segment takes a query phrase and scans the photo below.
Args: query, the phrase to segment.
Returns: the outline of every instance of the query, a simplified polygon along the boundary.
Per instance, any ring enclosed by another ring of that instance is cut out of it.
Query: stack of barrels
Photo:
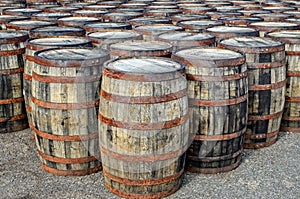
[[[76,0],[32,0],[0,1],[0,120],[0,133],[16,132],[30,127],[43,169],[56,175],[86,175],[102,170],[105,177],[104,183],[111,192],[126,198],[161,198],[170,195],[181,187],[184,171],[210,174],[231,171],[240,165],[244,148],[256,149],[270,146],[277,141],[279,132],[300,132],[299,48],[300,42],[300,3],[292,0],[263,1],[259,0],[175,0],[114,0],[108,1]]]

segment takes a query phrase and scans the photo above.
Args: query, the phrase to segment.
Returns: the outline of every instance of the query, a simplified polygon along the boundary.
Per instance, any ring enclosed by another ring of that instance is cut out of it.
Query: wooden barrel
[[[172,21],[168,18],[162,17],[140,17],[136,18],[129,20],[129,23],[134,27],[145,25],[158,24],[170,24],[171,22]]]
[[[20,21],[15,21],[9,22],[6,26],[8,30],[12,30],[19,31],[19,30],[24,31],[29,33],[29,32],[31,29],[39,27],[52,26],[56,25],[56,23],[44,21],[30,20],[24,20]]]
[[[265,34],[268,37],[281,41],[285,43],[285,49],[287,65],[287,81],[285,105],[282,119],[281,124],[281,131],[290,132],[300,132],[300,89],[299,85],[300,79],[300,60],[299,62],[300,54],[300,30],[287,30],[283,31],[278,31]]]
[[[158,35],[166,32],[177,31],[185,30],[182,27],[170,24],[152,24],[150,25],[144,25],[136,27],[134,27],[134,30],[142,34],[145,41],[154,41]]]
[[[250,24],[249,23],[248,27],[256,29],[258,29],[260,33],[260,37],[264,37],[265,33],[268,32],[280,30],[292,30],[299,29],[300,27],[300,25],[295,23],[281,22],[255,22]]]
[[[245,137],[245,148],[259,148],[269,146],[276,142],[278,135],[285,101],[286,83],[285,47],[284,43],[267,38],[253,37],[238,37],[230,39],[222,40],[217,43],[219,47],[235,50],[246,54],[246,61],[248,69],[249,94],[248,113],[248,120],[247,131]]]
[[[269,14],[257,14],[252,16],[255,17],[259,17],[264,19],[264,21],[269,22],[281,22],[288,18],[292,17],[291,15],[285,14],[267,13]]]
[[[228,17],[222,18],[219,20],[223,20],[226,25],[229,26],[237,26],[246,27],[251,23],[255,22],[259,22],[263,21],[263,19],[258,17],[247,17],[241,16],[243,17]]]
[[[85,6],[81,9],[86,10],[106,10],[110,12],[116,9],[117,7],[113,5],[88,5],[90,6]]]
[[[42,5],[57,5],[57,1],[55,0],[26,0],[26,3],[28,7],[32,7]]]
[[[251,36],[258,37],[259,35],[259,31],[255,29],[251,28],[243,27],[237,27],[221,26],[217,26],[215,27],[209,28],[204,31],[216,37],[216,40],[221,39],[225,39],[235,37],[247,36]]]
[[[156,38],[156,40],[165,42],[170,43],[173,47],[173,51],[180,50],[178,49],[200,46],[206,47],[215,45],[215,37],[212,35],[201,33],[194,33],[179,31],[175,31],[173,32],[169,32],[161,34]]]
[[[25,52],[25,48],[24,43],[28,38],[28,34],[20,32],[6,31],[0,31],[0,133],[5,133],[19,131],[29,127],[28,125],[22,89],[23,85],[22,83],[22,79],[24,68],[24,64],[23,55]]]
[[[34,61],[34,54],[36,51],[60,47],[61,48],[84,47],[91,47],[92,45],[91,40],[83,38],[69,37],[62,37],[60,38],[48,38],[32,39],[28,40],[26,44],[25,63],[23,78],[23,90],[25,102],[25,104],[28,120],[29,125],[31,128],[33,124],[32,113],[32,102],[31,98],[32,96],[31,92],[32,84],[32,70],[35,64]]]
[[[132,31],[122,31],[118,32],[115,31],[111,32],[99,32],[91,33],[87,34],[87,37],[92,40],[94,46],[108,50],[110,45],[116,43],[127,41],[141,40],[143,39],[142,35],[136,32]]]
[[[136,40],[138,41],[128,41],[112,44],[111,44],[109,49],[111,58],[114,58],[128,56],[134,57],[132,56],[143,56],[170,57],[173,49],[172,45],[168,43],[159,41],[140,41]]]
[[[80,8],[74,7],[70,7],[61,6],[57,7],[52,7],[44,9],[44,12],[48,12],[59,13],[59,12],[66,13],[72,13],[73,11],[80,10]]]
[[[216,9],[211,7],[204,7],[201,6],[197,7],[183,7],[181,8],[183,12],[183,13],[188,14],[203,14],[209,12],[216,11]]]
[[[32,109],[33,124],[32,128],[35,133],[35,137],[38,153],[42,163],[41,167],[46,171],[58,175],[87,175],[101,170],[100,155],[98,144],[97,110],[99,99],[95,94],[100,85],[101,71],[103,62],[109,59],[108,53],[103,51],[80,48],[68,49],[53,49],[36,52],[34,56],[35,65],[32,72],[32,100],[33,104]]]
[[[179,14],[180,14],[183,12],[179,9],[156,9],[152,10],[147,10],[145,13],[146,16],[161,17],[169,17]]]
[[[8,29],[6,28],[6,24],[12,21],[16,21],[27,20],[31,19],[28,17],[21,16],[7,15],[0,15],[0,27],[4,30]]]
[[[143,15],[143,13],[135,12],[114,12],[110,13],[104,14],[102,18],[103,18],[105,22],[127,22],[132,19],[139,17],[142,17]]]
[[[101,19],[102,19],[103,15],[108,13],[108,11],[102,10],[96,11],[98,10],[78,10],[71,13],[74,15],[72,16],[77,17],[95,17]]]
[[[66,17],[58,19],[58,25],[61,26],[80,27],[83,27],[88,24],[93,23],[101,22],[101,20],[95,17]]]
[[[130,23],[115,23],[111,22],[111,23],[100,22],[98,23],[93,23],[85,25],[84,27],[87,33],[88,32],[101,32],[114,31],[131,30],[132,28]]]
[[[55,26],[48,26],[44,27],[34,28],[29,31],[30,38],[40,38],[55,37],[74,36],[79,36],[77,37],[84,36],[85,36],[85,32],[86,33],[84,29],[79,27],[73,27]]]
[[[249,17],[250,17],[256,14],[267,14],[272,12],[265,10],[242,10],[238,12],[244,13],[243,14],[244,16]]]
[[[42,12],[42,10],[30,8],[17,8],[15,9],[7,9],[3,11],[3,14],[8,15],[22,16],[29,17],[34,14]]]
[[[45,21],[53,22],[57,23],[58,19],[66,17],[70,17],[73,15],[69,13],[53,13],[43,12],[41,13],[33,14],[31,17],[32,20],[36,20]]]
[[[190,121],[190,134],[195,135],[194,140],[187,152],[187,160],[186,165],[188,170],[192,172],[209,173],[215,173],[226,172],[234,169],[240,165],[242,156],[244,139],[244,135],[247,125],[247,103],[248,93],[247,68],[244,55],[233,51],[216,48],[204,48],[196,47],[177,51],[172,56],[173,59],[178,60],[186,64],[186,71],[188,83],[188,89]]]
[[[204,20],[208,19],[209,21],[210,17],[211,16],[206,15],[202,15],[198,14],[200,15],[184,14],[180,14],[172,16],[171,17],[172,22],[174,25],[178,25],[179,22],[184,21],[199,20]]]
[[[165,197],[175,192],[181,186],[185,161],[185,151],[189,144],[188,121],[187,85],[183,65],[174,61],[169,58],[160,58],[140,57],[138,58],[128,58],[110,61],[106,63],[103,69],[103,75],[98,120],[99,118],[99,135],[101,155],[106,187],[113,193],[126,198],[160,198]]]
[[[185,29],[185,31],[192,32],[196,32],[200,33],[204,32],[205,29],[210,28],[216,26],[223,26],[224,24],[225,23],[221,21],[207,20],[193,20],[189,21],[182,21],[177,24]]]

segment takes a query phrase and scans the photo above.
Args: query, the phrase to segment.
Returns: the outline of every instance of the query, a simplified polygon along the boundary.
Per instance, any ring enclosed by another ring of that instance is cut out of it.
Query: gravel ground
[[[300,148],[299,144],[300,138],[300,133],[281,133],[277,143],[267,148],[256,150],[245,150],[242,164],[236,170],[226,173],[213,175],[195,174],[187,172],[181,189],[174,194],[168,197],[168,199],[177,199],[222,198],[273,198],[296,199],[300,198]],[[19,132],[4,134],[0,134],[0,198],[17,198],[21,199],[34,198],[94,198],[115,199],[119,198],[108,191],[103,184],[103,176],[102,172],[82,177],[63,177],[50,174],[41,169],[38,157],[35,151],[35,143],[31,140],[29,129]]]

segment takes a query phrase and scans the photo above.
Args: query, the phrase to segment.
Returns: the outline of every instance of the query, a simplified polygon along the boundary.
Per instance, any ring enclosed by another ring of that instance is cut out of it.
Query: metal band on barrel
[[[233,139],[239,137],[245,133],[247,128],[246,127],[241,130],[236,132],[222,135],[195,135],[194,140],[197,141],[215,141],[228,140]]]
[[[203,100],[193,99],[189,98],[189,105],[194,106],[223,106],[234,105],[247,101],[248,98],[248,94],[247,94],[240,97],[231,99],[217,100]]]
[[[44,164],[41,164],[42,169],[43,169],[48,172],[56,175],[65,176],[81,176],[88,175],[94,173],[95,173],[102,170],[102,165],[97,166],[97,167],[85,170],[60,170],[52,168]]]

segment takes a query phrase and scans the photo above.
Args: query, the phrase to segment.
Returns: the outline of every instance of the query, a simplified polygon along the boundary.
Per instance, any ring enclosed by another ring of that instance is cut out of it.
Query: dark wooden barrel
[[[221,26],[217,26],[215,27],[209,28],[204,31],[216,37],[216,40],[221,39],[225,39],[235,37],[247,36],[251,36],[258,37],[259,35],[259,31],[255,29],[251,28],[243,27],[237,27]]]
[[[176,31],[172,32],[169,32],[161,34],[156,38],[156,40],[165,42],[170,43],[173,47],[173,51],[175,51],[179,49],[186,48],[201,46],[206,47],[215,45],[215,36],[209,34],[199,33],[193,33],[181,31]]]
[[[111,44],[109,49],[111,58],[114,58],[128,56],[134,57],[132,56],[143,56],[170,57],[173,49],[172,45],[168,43],[159,41],[140,41],[136,40],[138,41],[128,41]]]
[[[182,27],[170,24],[152,24],[150,25],[144,25],[136,27],[134,27],[134,30],[142,34],[145,41],[154,41],[158,35],[166,32],[177,31],[185,30]]]
[[[7,28],[6,29],[6,24],[12,21],[16,21],[27,20],[31,19],[28,17],[21,16],[7,15],[0,15],[0,28],[1,26],[2,30],[6,30]]]
[[[85,25],[84,27],[87,33],[88,32],[101,32],[114,31],[131,30],[132,28],[131,24],[129,23],[116,23],[110,22],[112,23],[99,22],[101,23],[93,23]]]
[[[299,29],[300,27],[300,25],[295,23],[281,22],[254,22],[249,24],[248,27],[256,29],[258,29],[260,33],[260,37],[264,37],[264,34],[267,32],[275,31],[280,30],[292,30]]]
[[[32,72],[32,100],[33,104],[32,109],[33,124],[32,128],[35,133],[35,137],[38,153],[42,163],[41,166],[45,171],[58,175],[87,175],[99,171],[102,167],[99,160],[100,156],[98,145],[97,109],[100,97],[95,95],[100,86],[101,70],[104,61],[109,59],[108,53],[101,50],[84,49],[84,48],[62,49],[53,49],[36,52],[34,56],[35,65]]]
[[[286,57],[287,65],[286,63],[287,69],[287,78],[285,106],[281,123],[281,131],[290,132],[300,132],[300,73],[300,59],[299,61],[300,55],[300,30],[284,30],[282,31],[278,31],[265,34],[267,38],[268,37],[281,41],[285,43],[285,49]]]
[[[101,155],[106,187],[112,192],[122,197],[129,198],[160,198],[165,197],[175,192],[181,186],[185,161],[185,151],[189,144],[188,119],[187,85],[183,65],[174,61],[169,58],[160,58],[140,57],[138,58],[128,58],[109,61],[104,65],[98,118],[99,120],[99,135]]]
[[[172,54],[172,58],[180,61],[186,64],[186,71],[188,83],[188,89],[190,121],[190,134],[195,135],[194,140],[187,152],[187,159],[186,166],[189,171],[203,173],[215,173],[226,172],[234,169],[240,165],[243,151],[244,135],[247,125],[247,103],[248,93],[247,68],[244,55],[233,51],[216,48],[204,48],[198,47],[180,50]]]
[[[94,46],[105,49],[109,49],[109,46],[112,44],[121,42],[126,41],[142,40],[143,39],[142,35],[136,32],[128,30],[129,31],[125,31],[115,32],[117,31],[109,32],[99,32],[91,33],[87,34],[87,37],[92,40]]]
[[[188,32],[196,32],[200,33],[204,32],[205,29],[217,26],[223,26],[224,24],[225,23],[221,21],[207,20],[193,20],[189,21],[183,21],[178,23],[178,25],[182,27]]]
[[[23,86],[22,79],[24,68],[24,64],[23,55],[25,52],[25,46],[24,42],[28,39],[28,34],[20,32],[6,31],[0,31],[0,133],[6,133],[18,131],[28,128],[28,125],[22,89]]]
[[[85,32],[86,33],[84,29],[79,27],[74,27],[56,26],[48,26],[44,27],[34,28],[29,31],[30,38],[40,38],[55,37],[74,36],[79,36],[77,37],[84,36],[85,36]]]
[[[27,115],[28,119],[29,126],[32,128],[33,123],[32,114],[32,102],[31,98],[32,96],[31,92],[32,84],[32,72],[34,65],[35,67],[34,58],[34,54],[36,51],[60,47],[61,48],[86,47],[91,47],[92,45],[91,40],[83,38],[69,37],[62,37],[60,38],[48,38],[32,39],[28,40],[26,44],[25,63],[23,78],[23,90]]]
[[[230,49],[245,53],[248,70],[249,93],[248,114],[248,120],[247,131],[245,137],[245,148],[259,148],[268,146],[274,144],[277,139],[280,127],[285,100],[286,84],[286,76],[285,47],[284,43],[267,38],[253,37],[237,37],[230,39],[222,40],[217,43],[219,47]]]

